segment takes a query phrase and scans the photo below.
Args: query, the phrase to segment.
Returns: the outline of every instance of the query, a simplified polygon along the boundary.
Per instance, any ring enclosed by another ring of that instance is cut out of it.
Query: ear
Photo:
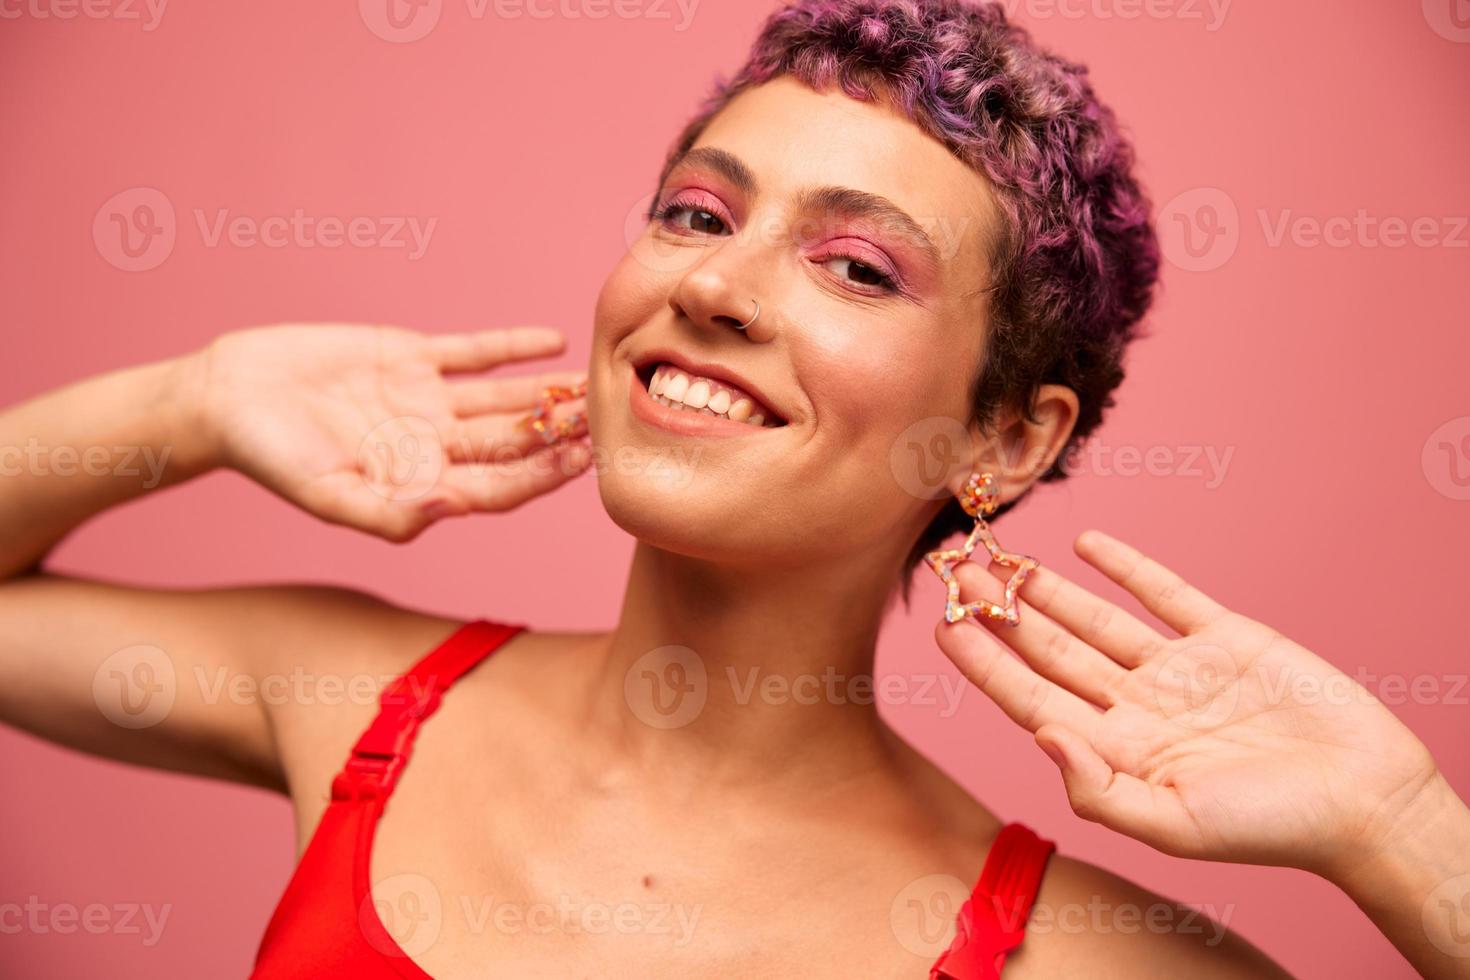
[[[1044,384],[1038,388],[1032,403],[1032,422],[1017,409],[1011,409],[1001,415],[991,427],[983,428],[976,422],[972,422],[969,433],[972,450],[970,468],[958,475],[950,489],[958,497],[970,472],[990,472],[996,477],[1002,504],[1016,499],[1052,465],[1070,437],[1079,415],[1079,399],[1072,389],[1056,384]]]

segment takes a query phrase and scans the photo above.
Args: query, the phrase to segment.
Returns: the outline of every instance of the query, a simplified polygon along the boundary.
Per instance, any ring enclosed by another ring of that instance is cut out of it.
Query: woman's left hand
[[[1426,747],[1380,702],[1339,669],[1270,627],[1227,609],[1135,549],[1098,531],[1086,531],[1073,545],[1080,556],[1130,593],[1180,636],[1168,637],[1042,565],[1024,582],[1019,624],[939,623],[938,644],[968,678],[1027,730],[1061,768],[1071,804],[1076,813],[1177,856],[1304,868],[1333,878],[1387,845],[1417,797],[1443,781]],[[955,567],[967,601],[977,595],[1000,602],[1011,567],[965,563]],[[986,633],[994,633],[1020,655],[1019,661]]]

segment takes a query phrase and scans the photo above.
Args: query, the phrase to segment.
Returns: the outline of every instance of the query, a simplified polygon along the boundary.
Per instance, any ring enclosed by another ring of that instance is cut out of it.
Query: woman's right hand
[[[519,424],[547,385],[573,385],[578,375],[566,372],[502,378],[453,377],[561,353],[566,343],[560,332],[544,327],[518,327],[434,336],[398,327],[343,324],[297,324],[248,329],[222,335],[191,358],[192,389],[218,462],[241,472],[318,517],[399,542],[410,540],[438,518],[480,511],[505,511],[553,489],[585,469],[592,458],[583,438],[546,446],[541,437]],[[585,410],[583,398],[556,405],[554,420]]]

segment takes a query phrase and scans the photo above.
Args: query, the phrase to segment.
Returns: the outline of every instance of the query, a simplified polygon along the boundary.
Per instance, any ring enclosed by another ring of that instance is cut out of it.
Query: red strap
[[[971,896],[959,913],[956,936],[951,946],[939,959],[931,971],[931,980],[998,980],[1006,954],[1020,944],[1048,860],[1055,847],[1054,842],[1043,839],[1021,823],[1010,823],[1002,828],[992,845],[979,880]]]
[[[420,723],[438,708],[445,691],[462,675],[526,627],[476,620],[463,624],[443,642],[380,692],[378,714],[356,743],[344,767],[332,783],[332,800],[387,799],[408,758]]]

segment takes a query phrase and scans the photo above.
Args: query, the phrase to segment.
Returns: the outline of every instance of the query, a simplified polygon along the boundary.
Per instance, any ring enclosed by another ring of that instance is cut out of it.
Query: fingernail
[[[1065,758],[1059,746],[1054,743],[1048,743],[1041,744],[1042,750],[1048,755],[1059,768],[1065,768],[1066,763]]]

